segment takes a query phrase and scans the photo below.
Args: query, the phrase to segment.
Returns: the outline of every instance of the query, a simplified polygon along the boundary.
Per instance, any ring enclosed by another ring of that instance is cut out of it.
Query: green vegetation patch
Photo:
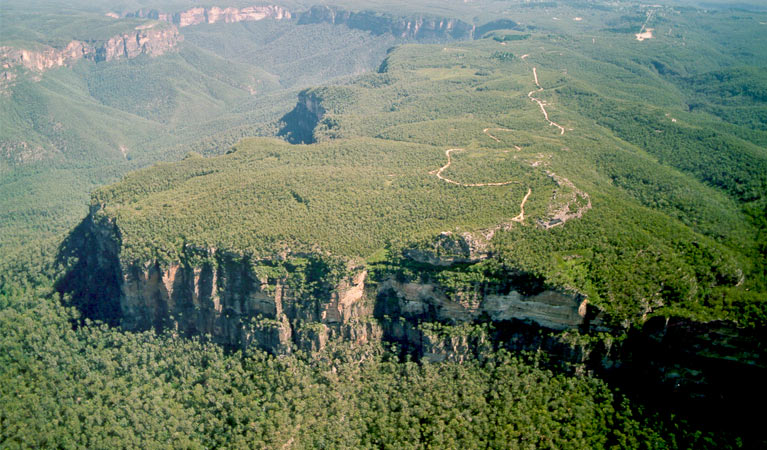
[[[443,149],[429,146],[360,138],[308,146],[291,146],[280,141],[259,139],[244,140],[231,154],[213,158],[190,158],[178,163],[164,164],[128,175],[121,183],[101,190],[94,195],[94,202],[105,205],[104,213],[116,218],[128,258],[153,258],[158,249],[176,254],[187,244],[233,249],[267,255],[284,246],[297,250],[317,247],[341,256],[366,256],[392,240],[407,240],[448,230],[490,227],[516,216],[528,185],[540,191],[541,199],[551,195],[552,184],[546,176],[532,176],[523,170],[509,170],[508,176],[521,178],[518,186],[465,187],[443,181],[431,173],[447,162]],[[468,174],[490,171],[495,162],[489,158],[480,158],[465,167]]]

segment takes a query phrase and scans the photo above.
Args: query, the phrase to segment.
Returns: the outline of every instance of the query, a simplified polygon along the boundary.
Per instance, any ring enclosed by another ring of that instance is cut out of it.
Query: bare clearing
[[[635,36],[638,41],[643,41],[647,39],[651,39],[653,38],[653,34],[651,33],[655,30],[652,28],[648,28],[643,32],[637,33]]]
[[[559,190],[554,191],[551,202],[549,206],[549,219],[546,221],[542,220],[538,220],[538,225],[545,229],[549,229],[561,225],[574,218],[580,218],[587,211],[592,208],[590,196],[586,192],[582,191],[566,178],[558,175],[552,171],[546,170],[547,175],[553,179],[560,188],[565,188],[569,191],[561,200]],[[559,203],[562,205],[558,207],[554,206]],[[560,203],[563,199],[564,203]]]
[[[635,34],[637,41],[643,41],[647,39],[653,39],[652,31],[655,29],[646,27],[654,15],[656,10],[651,9],[647,13],[647,17],[639,32],[640,33]]]

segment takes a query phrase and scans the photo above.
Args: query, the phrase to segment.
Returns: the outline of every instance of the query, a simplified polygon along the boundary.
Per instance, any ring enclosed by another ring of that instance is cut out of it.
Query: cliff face
[[[6,46],[0,47],[0,64],[4,70],[22,67],[32,71],[41,72],[52,68],[70,65],[82,59],[88,59],[96,61],[109,61],[122,58],[134,58],[142,54],[153,56],[161,55],[173,49],[182,38],[179,34],[177,27],[157,27],[143,28],[115,36],[102,43],[97,44],[72,40],[64,49],[57,49],[49,47],[39,50],[29,50]]]
[[[203,8],[197,7],[173,14],[166,13],[153,9],[141,9],[124,15],[127,17],[135,17],[152,19],[175,24],[179,27],[183,27],[202,24],[225,23],[233,23],[247,21],[257,21],[269,18],[277,20],[291,19],[291,12],[282,7],[274,5],[266,5],[264,6],[253,6],[241,8],[228,7],[224,8],[218,7]]]
[[[470,324],[480,320],[496,322],[520,321],[553,330],[585,329],[599,323],[599,312],[578,294],[545,290],[526,295],[514,290],[496,295],[487,295],[472,289],[450,294],[437,284],[424,282],[401,282],[392,277],[381,280],[370,280],[365,267],[312,254],[285,254],[261,260],[217,249],[186,246],[177,261],[130,261],[123,258],[120,228],[97,206],[79,228],[78,236],[71,246],[81,257],[63,289],[84,300],[85,310],[102,314],[101,318],[130,330],[155,329],[172,329],[187,335],[209,335],[215,342],[244,348],[255,345],[276,353],[289,352],[294,347],[310,350],[320,350],[329,339],[338,338],[361,342],[380,338],[385,330],[394,341],[406,338],[408,345],[421,345],[423,341],[437,348],[436,340],[424,341],[426,335],[416,330],[398,330],[385,323],[403,321],[413,324],[431,322]],[[382,330],[375,323],[384,323]]]
[[[495,322],[518,320],[536,324],[541,327],[552,330],[585,329],[599,324],[598,311],[589,305],[587,300],[578,294],[548,290],[526,296],[515,290],[500,295],[466,291],[448,295],[439,286],[429,283],[402,283],[391,279],[380,284],[377,310],[380,314],[392,317],[400,317],[413,322],[422,322],[471,323],[482,318]]]
[[[282,126],[277,135],[285,137],[287,141],[293,144],[307,144],[315,142],[314,131],[320,121],[325,115],[326,111],[322,105],[322,101],[315,92],[309,91],[303,91],[299,93],[297,105],[288,113],[281,118]]]
[[[181,260],[161,263],[157,261],[127,261],[121,258],[121,242],[119,228],[95,207],[80,228],[80,236],[73,245],[80,248],[81,259],[78,266],[63,287],[84,300],[86,311],[94,311],[97,318],[119,324],[129,330],[170,329],[189,336],[209,336],[214,342],[241,348],[256,346],[278,354],[291,352],[293,348],[314,351],[322,349],[328,340],[336,338],[361,343],[380,337],[380,329],[371,321],[372,305],[365,288],[367,273],[364,268],[351,265],[333,272],[324,259],[316,255],[284,255],[271,260],[255,260],[230,252],[187,246]]]
[[[398,342],[411,352],[429,361],[461,361],[470,357],[478,357],[499,346],[515,351],[545,350],[561,361],[563,366],[586,364],[591,349],[568,342],[563,332],[589,332],[607,330],[602,324],[600,309],[594,307],[580,294],[547,289],[526,295],[513,288],[505,293],[494,294],[484,293],[479,286],[448,294],[441,286],[431,283],[399,282],[392,278],[379,285],[374,315],[382,322],[385,338]],[[492,324],[492,330],[486,326],[476,324]]]
[[[156,262],[123,264],[120,295],[121,323],[125,329],[138,330],[154,327],[158,329],[171,328],[188,335],[210,335],[215,342],[245,348],[254,345],[275,353],[289,353],[293,346],[310,351],[320,350],[328,340],[337,337],[362,342],[374,337],[375,331],[370,323],[360,320],[369,315],[370,306],[365,295],[364,284],[366,272],[358,268],[319,294],[312,292],[310,296],[291,280],[291,273],[274,278],[258,274],[252,261],[242,260],[239,256],[208,250],[205,257],[208,261],[198,266],[182,261],[163,266]]]
[[[353,29],[357,29],[377,34],[389,33],[397,37],[405,39],[430,40],[442,40],[446,39],[467,40],[473,38],[474,26],[458,19],[446,18],[418,17],[397,17],[369,11],[354,12],[330,6],[318,5],[298,16],[298,24],[305,24],[329,23],[336,25],[345,25]]]
[[[169,330],[189,336],[207,336],[215,342],[243,349],[255,346],[280,355],[297,349],[315,353],[333,339],[362,343],[384,340],[399,343],[401,348],[426,361],[458,361],[478,357],[497,347],[514,351],[543,351],[567,370],[587,370],[605,374],[642,395],[677,396],[680,401],[721,405],[736,403],[750,394],[746,387],[757,385],[767,372],[767,361],[763,347],[764,330],[744,330],[728,322],[697,323],[688,320],[655,318],[626,334],[608,327],[601,311],[580,294],[547,288],[510,274],[507,288],[491,290],[473,282],[453,291],[432,281],[410,281],[399,279],[395,274],[370,276],[364,266],[317,254],[291,254],[287,251],[268,259],[256,259],[232,252],[186,245],[176,261],[130,261],[122,257],[123,244],[119,227],[101,208],[95,207],[66,243],[70,253],[61,252],[65,258],[77,255],[78,262],[58,286],[59,291],[71,294],[86,317],[94,317],[131,330]],[[411,259],[414,264],[430,264]]]
[[[8,69],[16,66],[22,66],[28,69],[40,72],[55,67],[66,65],[83,58],[87,55],[93,53],[93,48],[82,42],[78,41],[71,41],[64,49],[60,49],[49,48],[35,51],[5,46],[0,47],[0,61],[4,69]]]
[[[96,62],[105,61],[109,61],[121,58],[134,58],[142,54],[153,56],[161,55],[174,48],[178,42],[182,39],[178,32],[177,28],[171,27],[160,29],[153,28],[137,30],[136,32],[116,36],[111,38],[104,44],[96,48],[95,54],[93,58]]]
[[[434,17],[397,17],[372,11],[354,12],[330,6],[318,5],[295,15],[285,8],[275,5],[265,5],[240,8],[230,7],[197,7],[172,14],[153,9],[142,8],[136,11],[123,14],[122,17],[134,17],[152,19],[174,24],[180,28],[201,24],[232,23],[247,21],[257,21],[265,19],[284,20],[297,18],[298,24],[315,24],[326,23],[345,26],[379,35],[388,33],[402,39],[433,40],[467,40],[473,38],[475,27],[458,19]],[[115,13],[109,13],[109,17],[121,17]]]

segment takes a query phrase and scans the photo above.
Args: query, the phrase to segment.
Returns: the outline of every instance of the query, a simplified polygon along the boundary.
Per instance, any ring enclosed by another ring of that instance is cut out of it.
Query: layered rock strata
[[[329,23],[336,25],[344,25],[350,28],[370,32],[374,34],[382,34],[389,33],[399,38],[405,39],[428,40],[442,40],[446,39],[465,40],[472,39],[475,27],[472,25],[457,19],[432,17],[397,17],[372,11],[350,11],[326,5],[318,5],[305,12],[298,15],[298,24],[305,24]]]
[[[38,72],[42,72],[52,68],[70,65],[82,59],[89,59],[97,62],[114,60],[124,58],[134,58],[140,55],[156,56],[161,55],[175,48],[178,43],[182,38],[176,27],[163,26],[138,29],[130,32],[117,35],[101,43],[92,43],[73,40],[62,49],[47,47],[41,49],[31,50],[7,46],[0,47],[0,65],[2,69],[7,70],[19,67]],[[2,76],[7,79],[14,76],[7,72]]]
[[[76,276],[67,281],[68,289],[80,298],[86,299],[86,308],[96,312],[95,317],[117,323],[127,330],[168,329],[190,336],[206,336],[215,342],[241,348],[256,346],[277,354],[288,353],[295,349],[314,351],[322,349],[328,340],[336,338],[361,343],[380,338],[380,330],[372,319],[373,306],[365,287],[367,272],[363,267],[350,264],[331,275],[323,256],[308,254],[286,254],[265,260],[258,260],[232,252],[186,245],[181,260],[167,262],[126,260],[123,256],[120,229],[96,207],[81,227],[78,245],[82,248]]]
[[[460,289],[446,289],[427,275],[412,280],[401,279],[395,272],[372,277],[364,265],[340,262],[319,254],[291,254],[287,251],[266,260],[212,248],[186,245],[177,261],[137,261],[124,258],[124,244],[117,223],[97,206],[67,241],[80,260],[58,287],[77,301],[84,315],[105,320],[129,330],[170,330],[183,335],[202,337],[235,348],[258,347],[279,355],[300,349],[309,353],[321,350],[334,339],[360,344],[383,340],[400,343],[401,348],[426,361],[463,361],[497,349],[544,352],[567,370],[602,372],[623,385],[637,387],[641,394],[678,395],[681,401],[705,401],[707,404],[736,404],[746,393],[732,378],[746,381],[745,386],[755,386],[767,373],[767,362],[763,347],[764,329],[745,330],[727,322],[700,323],[682,319],[655,318],[627,333],[607,327],[601,310],[591,305],[582,294],[547,288],[524,280],[525,274],[510,274],[503,288],[490,288],[472,282]],[[438,251],[408,261],[442,271],[453,258],[472,253],[470,247],[451,239],[437,238],[435,248],[447,246],[448,254]]]
[[[281,6],[271,5],[263,6],[252,6],[240,8],[230,7],[196,7],[173,14],[159,11],[155,9],[141,9],[127,14],[123,17],[133,17],[153,19],[174,24],[181,28],[189,26],[204,24],[248,22],[266,19],[283,20],[292,18],[291,12]],[[119,16],[113,13],[114,16]]]
[[[525,295],[515,290],[489,295],[473,290],[448,294],[439,285],[428,282],[399,282],[393,275],[381,280],[371,280],[364,265],[343,262],[318,254],[286,254],[260,259],[223,250],[185,245],[182,256],[173,261],[135,261],[124,258],[120,229],[99,207],[95,207],[81,226],[79,242],[80,264],[73,270],[68,291],[85,300],[91,311],[101,311],[101,319],[111,320],[129,330],[172,329],[184,334],[206,336],[219,343],[244,348],[254,345],[276,353],[285,353],[296,347],[309,351],[321,349],[329,339],[338,338],[363,343],[381,337],[382,330],[377,324],[396,319],[416,323],[429,321],[468,325],[480,320],[498,322],[516,320],[553,330],[584,329],[597,323],[598,312],[579,294],[547,290]],[[409,344],[423,341],[422,333]],[[383,330],[398,332],[386,325]]]

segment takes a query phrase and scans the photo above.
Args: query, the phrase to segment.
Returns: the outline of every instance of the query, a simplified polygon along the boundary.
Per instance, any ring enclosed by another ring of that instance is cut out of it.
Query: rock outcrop
[[[313,352],[322,349],[328,340],[336,338],[361,343],[380,338],[380,330],[372,319],[373,305],[366,290],[367,270],[349,263],[343,268],[328,262],[327,256],[287,254],[264,260],[212,248],[184,247],[184,256],[177,261],[130,261],[122,258],[122,245],[119,227],[95,206],[71,244],[80,248],[80,260],[71,277],[60,287],[81,299],[86,313],[92,312],[94,317],[117,324],[128,330],[169,329],[190,336],[207,336],[216,343],[243,348],[253,345],[278,354],[291,352],[295,348]]]
[[[459,292],[452,292],[433,282],[402,282],[391,276],[370,280],[365,266],[319,254],[292,254],[288,252],[260,259],[230,251],[185,245],[180,256],[168,261],[151,260],[137,261],[124,258],[120,229],[101,207],[93,206],[91,213],[72,236],[71,249],[79,254],[79,262],[61,289],[82,300],[86,314],[121,325],[128,330],[173,329],[187,335],[209,335],[215,342],[244,348],[255,345],[276,353],[284,353],[299,348],[311,351],[321,349],[329,339],[340,338],[362,343],[382,336],[377,323],[400,320],[414,324],[430,322],[458,325],[479,322],[523,322],[551,330],[586,330],[599,324],[599,312],[580,294],[541,289],[534,292],[524,292],[512,288],[491,293],[472,286]],[[410,330],[411,346],[424,342],[424,334]],[[392,327],[382,329],[401,334]],[[430,345],[439,346],[433,338]]]
[[[458,292],[449,296],[437,285],[430,283],[400,282],[390,279],[380,284],[378,295],[377,312],[392,317],[402,317],[409,321],[417,322],[470,323],[482,319],[494,322],[517,320],[536,324],[541,327],[553,330],[582,330],[601,325],[598,309],[588,304],[588,300],[579,294],[553,290],[547,290],[531,295],[524,295],[515,289],[505,294],[477,294],[473,292]]]
[[[318,5],[298,15],[298,24],[305,24],[329,23],[336,25],[344,25],[350,28],[370,32],[374,34],[384,34],[388,33],[403,39],[428,40],[468,40],[473,38],[474,26],[458,19],[420,16],[408,17],[398,17],[373,11],[350,11],[331,6]]]
[[[244,22],[268,19],[280,20],[297,19],[298,25],[327,23],[335,25],[341,25],[379,35],[388,33],[402,39],[429,40],[433,41],[448,40],[468,40],[473,37],[475,26],[455,18],[417,16],[399,17],[373,11],[351,11],[336,7],[323,5],[317,5],[304,12],[294,13],[280,6],[274,5],[239,7],[196,7],[174,13],[165,12],[155,9],[145,8],[121,14],[110,12],[108,17],[133,17],[151,19],[174,24],[180,28],[203,24]]]
[[[114,36],[106,41],[100,43],[76,41],[72,41],[63,48],[59,49],[50,47],[32,50],[8,46],[0,47],[0,65],[5,72],[3,76],[6,80],[12,80],[14,76],[9,70],[20,67],[37,72],[42,72],[52,68],[70,65],[82,59],[89,59],[97,62],[113,60],[123,58],[134,58],[140,55],[156,56],[161,55],[175,48],[177,44],[182,38],[175,26],[154,26],[144,27]]]
[[[61,259],[77,261],[57,289],[71,297],[86,317],[97,318],[130,330],[158,329],[207,339],[236,348],[258,347],[279,355],[299,350],[311,353],[322,350],[332,339],[361,344],[383,340],[398,343],[403,350],[425,361],[457,361],[481,357],[500,347],[513,352],[528,351],[547,353],[553,362],[566,370],[599,372],[642,395],[676,395],[680,402],[704,402],[725,407],[750,394],[744,386],[758,385],[767,373],[767,360],[763,346],[765,329],[744,330],[728,322],[701,323],[683,319],[654,318],[628,332],[608,327],[604,314],[581,294],[549,288],[523,273],[510,273],[500,286],[475,281],[449,287],[440,285],[440,270],[454,270],[449,266],[416,261],[403,254],[402,264],[415,264],[405,272],[409,273],[421,266],[425,272],[409,280],[389,271],[371,276],[364,265],[318,253],[296,254],[286,251],[261,259],[231,251],[185,245],[180,256],[171,261],[126,259],[120,229],[102,207],[96,205],[62,248]]]
[[[516,351],[530,351],[544,349],[555,355],[564,365],[585,364],[590,349],[573,345],[561,332],[586,333],[608,329],[603,325],[601,310],[589,304],[588,300],[580,294],[549,289],[524,293],[512,288],[506,292],[488,293],[480,286],[470,286],[460,291],[450,293],[438,284],[427,282],[401,282],[392,277],[379,285],[375,310],[376,317],[383,326],[386,338],[397,342],[419,357],[431,361],[461,361],[471,357],[480,357],[488,351],[500,346]],[[486,325],[492,325],[492,332]]]
[[[196,7],[173,14],[152,9],[140,9],[134,12],[126,13],[123,17],[134,17],[152,19],[171,23],[181,28],[200,24],[231,23],[257,21],[265,19],[283,20],[292,18],[291,12],[281,6],[271,5],[253,6],[240,8],[230,7]],[[120,16],[113,12],[114,16]]]
[[[404,255],[410,259],[420,263],[446,267],[458,263],[475,263],[487,258],[489,254],[486,243],[476,238],[472,233],[467,232],[461,233],[443,232],[425,245],[403,250]]]

